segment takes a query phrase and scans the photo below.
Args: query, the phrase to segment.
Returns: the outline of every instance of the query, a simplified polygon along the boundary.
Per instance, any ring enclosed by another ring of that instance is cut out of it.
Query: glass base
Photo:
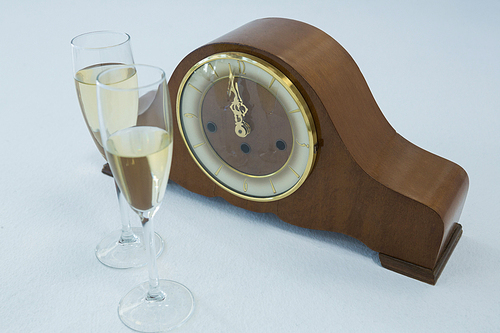
[[[159,287],[165,295],[164,299],[160,301],[151,301],[146,299],[149,286],[149,282],[143,283],[133,289],[119,302],[118,313],[121,320],[125,325],[134,330],[141,332],[162,332],[171,330],[180,326],[187,321],[193,312],[194,306],[194,299],[192,293],[183,285],[174,281],[164,280],[159,280]]]
[[[146,266],[148,263],[148,255],[145,247],[142,228],[132,228],[133,233],[139,238],[139,242],[127,243],[120,243],[121,230],[116,230],[105,237],[97,246],[95,250],[96,256],[101,263],[109,267],[122,269]],[[161,237],[155,232],[155,240],[156,256],[159,257],[163,251],[164,247],[164,243]]]

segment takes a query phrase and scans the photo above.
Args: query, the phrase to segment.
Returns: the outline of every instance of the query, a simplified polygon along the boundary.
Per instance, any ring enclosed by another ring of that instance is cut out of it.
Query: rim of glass
[[[154,86],[157,86],[162,83],[165,79],[165,72],[160,68],[155,66],[142,64],[132,64],[128,65],[116,65],[109,69],[105,70],[99,74],[96,78],[96,85],[101,88],[109,90],[118,91],[133,91],[143,89]],[[100,77],[105,74],[119,69],[128,68],[135,68],[139,67],[154,69],[160,73],[160,78],[153,82],[135,87],[126,89],[113,87],[107,84],[100,82]]]
[[[79,49],[86,49],[90,50],[95,49],[95,50],[116,47],[120,45],[122,45],[128,42],[131,38],[129,34],[128,33],[109,30],[102,30],[98,31],[94,31],[88,32],[75,36],[71,41],[72,48],[73,47]],[[126,39],[121,42],[110,45],[98,47],[86,47],[75,44],[76,39],[77,39],[84,36],[95,34],[105,34],[103,33],[108,33],[112,34],[121,35],[125,37],[125,38]]]

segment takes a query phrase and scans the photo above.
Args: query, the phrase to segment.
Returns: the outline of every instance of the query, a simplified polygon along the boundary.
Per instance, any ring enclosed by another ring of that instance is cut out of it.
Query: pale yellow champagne
[[[162,200],[167,186],[172,156],[172,138],[164,129],[148,126],[138,126],[120,130],[109,137],[106,146],[108,161],[116,181],[131,206],[138,211],[146,211],[157,206]]]
[[[99,130],[99,124],[96,94],[96,79],[99,74],[105,70],[117,65],[122,65],[117,63],[108,63],[106,64],[98,64],[87,67],[79,71],[75,75],[75,81],[76,89],[81,109],[88,128],[91,133],[95,143],[102,155],[105,157],[104,151],[102,147],[102,142]],[[129,70],[119,71],[122,78],[121,82],[130,88],[137,84],[136,79],[134,82],[135,71],[128,69]]]

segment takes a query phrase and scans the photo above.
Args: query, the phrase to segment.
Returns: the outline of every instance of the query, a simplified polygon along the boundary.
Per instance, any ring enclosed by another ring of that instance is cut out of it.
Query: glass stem
[[[143,212],[140,216],[143,228],[144,238],[145,244],[149,259],[148,263],[149,279],[149,289],[145,299],[148,301],[160,301],[165,299],[165,294],[160,290],[159,285],[159,277],[156,260],[156,255],[154,237],[154,229],[152,216],[150,217],[145,217]]]
[[[119,204],[120,213],[120,217],[122,225],[122,230],[120,238],[118,242],[122,244],[135,243],[140,241],[138,237],[133,233],[130,223],[130,216],[128,210],[129,205],[126,201],[125,197],[118,186],[115,181],[115,185]]]

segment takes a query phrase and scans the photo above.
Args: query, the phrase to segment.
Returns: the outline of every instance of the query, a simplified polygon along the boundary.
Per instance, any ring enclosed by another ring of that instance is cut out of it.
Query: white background
[[[160,276],[182,282],[192,290],[197,303],[192,319],[177,332],[498,332],[500,307],[500,203],[499,199],[500,131],[500,1],[291,1],[90,1],[0,1],[0,254],[0,332],[131,332],[117,318],[117,303],[135,285],[147,279],[147,269],[116,270],[100,265],[93,253],[98,240],[119,226],[118,208],[112,180],[99,172],[103,162],[89,135],[80,112],[73,83],[70,41],[73,36],[87,31],[109,29],[129,32],[136,62],[163,67],[169,77],[178,62],[192,50],[252,20],[275,16],[297,19],[319,27],[341,43],[356,61],[386,118],[401,135],[422,148],[460,164],[470,176],[470,188],[461,219],[464,233],[436,286],[431,286],[381,268],[377,254],[356,240],[340,234],[302,229],[286,224],[270,214],[257,214],[233,207],[220,199],[206,199],[170,183],[164,203],[157,216],[156,229],[164,238],[168,247],[158,262]]]

